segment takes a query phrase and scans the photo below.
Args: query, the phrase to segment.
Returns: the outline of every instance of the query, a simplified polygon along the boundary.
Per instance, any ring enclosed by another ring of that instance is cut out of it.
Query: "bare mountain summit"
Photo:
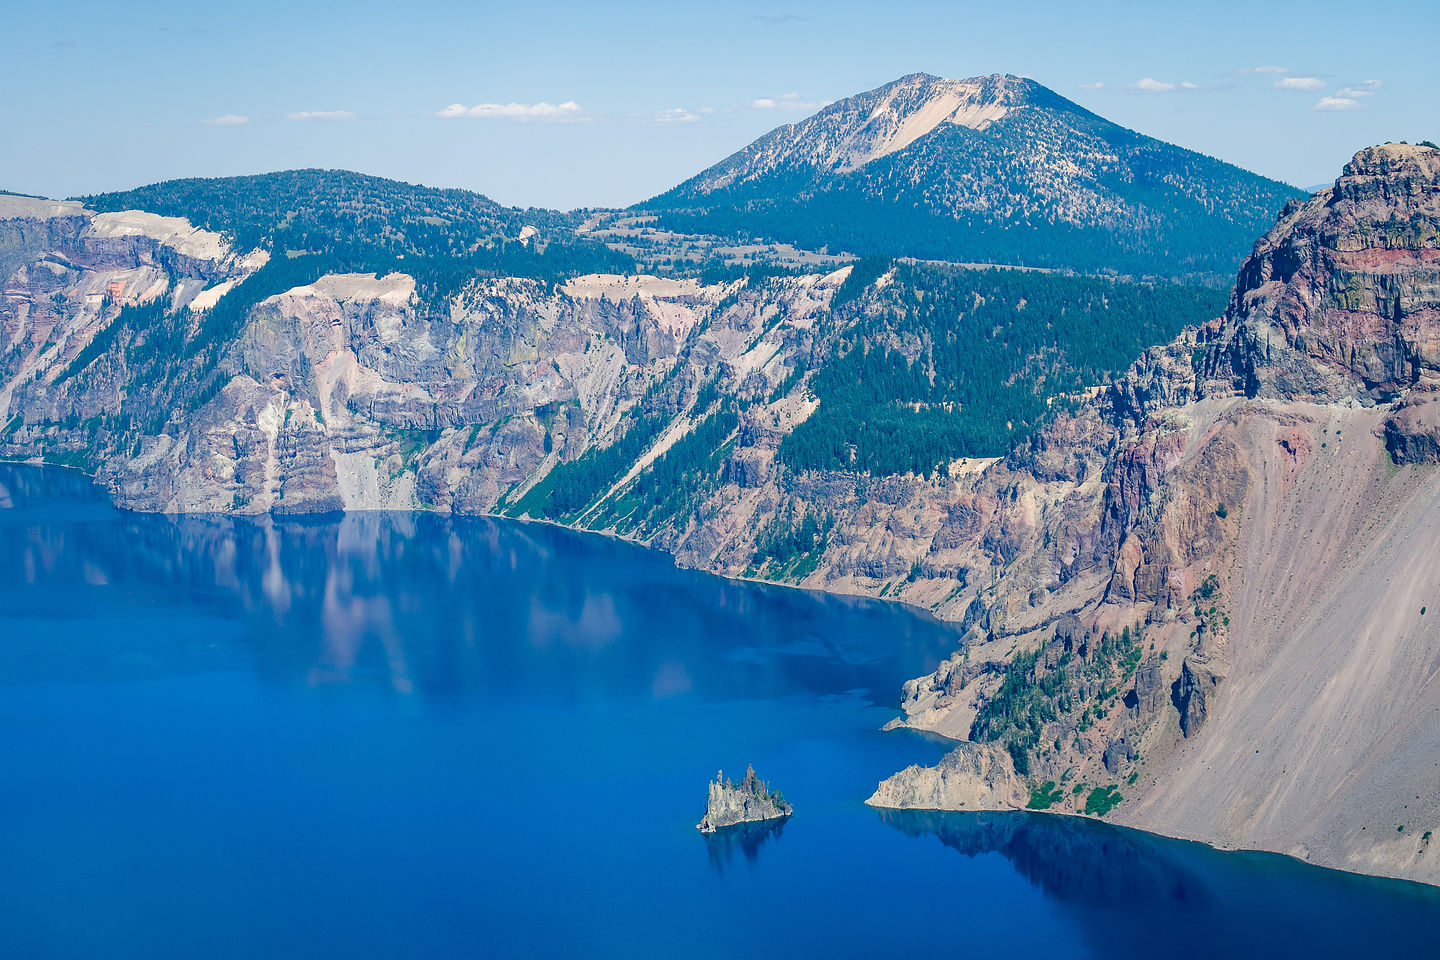
[[[662,221],[694,232],[739,233],[858,253],[1167,275],[1203,275],[1227,280],[1257,234],[1263,231],[1283,204],[1302,191],[1118,126],[1029,79],[1004,74],[955,81],[917,73],[835,103],[800,122],[782,127],[641,207],[661,211]]]
[[[751,146],[698,175],[676,191],[699,195],[759,182],[769,176],[807,168],[825,174],[850,173],[879,158],[899,152],[946,123],[982,131],[1012,111],[1026,106],[1031,88],[1043,89],[1029,80],[999,75],[962,80],[943,79],[916,73],[875,90],[835,103],[799,123],[782,126]]]

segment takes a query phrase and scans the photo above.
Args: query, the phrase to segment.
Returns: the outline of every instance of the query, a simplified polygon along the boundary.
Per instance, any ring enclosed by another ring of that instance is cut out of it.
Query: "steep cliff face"
[[[1080,812],[1096,788],[1124,794],[1113,818],[1131,825],[1225,845],[1269,849],[1364,872],[1440,881],[1440,857],[1430,839],[1440,817],[1434,783],[1440,756],[1440,637],[1422,612],[1440,587],[1433,527],[1440,480],[1433,470],[1434,328],[1440,306],[1440,150],[1391,144],[1359,152],[1333,188],[1287,210],[1243,267],[1226,316],[1147,355],[1092,405],[986,475],[1000,501],[1016,498],[1028,483],[1057,491],[1058,502],[1029,525],[1012,525],[1011,559],[969,607],[964,649],[934,674],[906,685],[907,724],[1006,748],[1007,759],[1045,808]],[[871,802],[891,806],[950,806],[925,787],[936,774],[911,769],[884,783]],[[997,536],[998,512],[982,523],[981,539]]]
[[[440,313],[422,303],[408,274],[328,274],[259,299],[245,283],[268,255],[237,256],[220,235],[195,230],[182,220],[135,212],[96,214],[79,206],[0,196],[0,221],[7,258],[0,312],[6,348],[0,358],[0,454],[89,466],[125,507],[158,511],[305,512],[406,507],[488,513],[520,497],[556,465],[613,441],[643,399],[682,436],[702,381],[718,379],[725,392],[765,393],[788,371],[787,361],[848,271],[755,284],[596,275],[555,283],[504,277],[473,282]]]
[[[177,310],[194,304],[197,318],[217,291],[246,277],[269,258],[264,251],[240,255],[220,235],[193,228],[186,221],[140,212],[96,214],[75,202],[43,201],[25,197],[0,196],[0,321],[4,349],[0,356],[0,419],[10,420],[15,407],[37,420],[55,411],[46,404],[47,389],[77,373],[69,363],[105,329],[124,307],[158,302]],[[28,390],[22,403],[15,402],[16,390]]]
[[[1324,401],[1386,402],[1420,383],[1435,383],[1440,360],[1440,214],[1436,207],[1435,186],[1440,160],[1434,148],[1393,144],[1362,150],[1350,161],[1332,188],[1286,208],[1275,228],[1260,241],[1240,272],[1225,322],[1205,340],[1213,343],[1200,372],[1209,391],[1242,392],[1251,397],[1302,398]]]
[[[0,433],[0,455],[82,465],[96,473],[122,505],[139,510],[301,513],[344,508],[538,513],[533,498],[568,480],[557,468],[604,459],[556,520],[643,540],[707,570],[904,599],[956,620],[1022,547],[1073,487],[1098,483],[1094,443],[1074,443],[1061,457],[993,468],[993,459],[957,459],[932,476],[873,476],[853,470],[799,473],[780,462],[779,447],[818,407],[806,385],[852,324],[906,310],[907,300],[890,300],[891,272],[852,289],[846,310],[830,309],[853,268],[827,274],[702,284],[696,280],[590,275],[558,283],[504,277],[475,280],[439,309],[421,299],[409,274],[305,274],[307,255],[279,261],[290,273],[254,272],[265,254],[236,257],[219,235],[190,230],[181,220],[128,212],[95,215],[72,204],[37,211],[14,202],[8,229],[37,239],[15,244],[17,267],[4,282],[6,394],[18,398]],[[870,334],[877,345],[920,363],[936,343],[882,328]],[[92,251],[100,244],[148,272],[143,286]],[[87,238],[85,262],[51,240],[67,231]],[[1094,416],[1064,420],[1078,438],[1104,429]],[[701,462],[678,476],[661,461],[683,452]],[[127,223],[125,234],[88,240],[97,223]],[[44,265],[61,256],[75,266],[63,275]],[[123,297],[91,296],[120,279]],[[209,259],[179,253],[182,239]]]

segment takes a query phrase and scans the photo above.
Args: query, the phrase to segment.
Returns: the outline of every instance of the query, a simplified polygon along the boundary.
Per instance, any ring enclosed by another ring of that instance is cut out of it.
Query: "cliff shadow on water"
[[[880,820],[911,837],[932,837],[969,858],[998,854],[1035,887],[1073,917],[1096,950],[1108,952],[1119,942],[1147,944],[1160,955],[1179,958],[1229,956],[1431,956],[1440,919],[1440,890],[1420,884],[1364,876],[1319,868],[1282,855],[1254,852],[1224,852],[1205,845],[1123,828],[1086,818],[1022,812],[979,812],[877,809]]]

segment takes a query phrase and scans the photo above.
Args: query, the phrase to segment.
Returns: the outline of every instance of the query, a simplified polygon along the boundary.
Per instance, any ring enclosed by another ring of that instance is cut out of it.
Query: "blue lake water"
[[[0,465],[0,957],[892,956],[907,951],[950,957],[997,949],[1009,957],[1437,955],[1440,889],[1319,870],[1278,856],[1226,853],[1086,821],[1047,816],[876,812],[862,804],[878,780],[909,763],[938,760],[944,747],[913,734],[881,734],[904,680],[929,670],[955,644],[953,629],[892,606],[721,580],[681,570],[642,548],[534,525],[397,513],[284,523],[122,514],[75,473]],[[697,832],[708,777],[753,763],[797,808],[790,822],[707,838]]]

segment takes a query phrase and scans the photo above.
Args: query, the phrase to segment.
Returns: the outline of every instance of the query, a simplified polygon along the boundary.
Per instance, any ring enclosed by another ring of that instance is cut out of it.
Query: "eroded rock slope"
[[[984,750],[986,788],[1013,772],[1026,781],[1034,807],[1113,814],[1122,823],[1223,845],[1282,851],[1332,866],[1437,882],[1440,868],[1432,833],[1440,826],[1440,633],[1434,624],[1440,474],[1433,469],[1433,386],[1440,368],[1440,150],[1389,144],[1359,152],[1332,188],[1287,209],[1242,269],[1226,316],[1148,354],[1089,407],[985,475],[997,501],[1043,503],[1025,516],[989,515],[979,539],[1009,534],[1007,562],[970,604],[963,648],[934,674],[906,686],[905,723],[970,741],[941,770],[975,770]],[[934,790],[935,772],[913,767],[882,785],[872,804],[954,808],[975,803],[973,783]],[[1020,798],[990,790],[986,806],[1019,806]]]

